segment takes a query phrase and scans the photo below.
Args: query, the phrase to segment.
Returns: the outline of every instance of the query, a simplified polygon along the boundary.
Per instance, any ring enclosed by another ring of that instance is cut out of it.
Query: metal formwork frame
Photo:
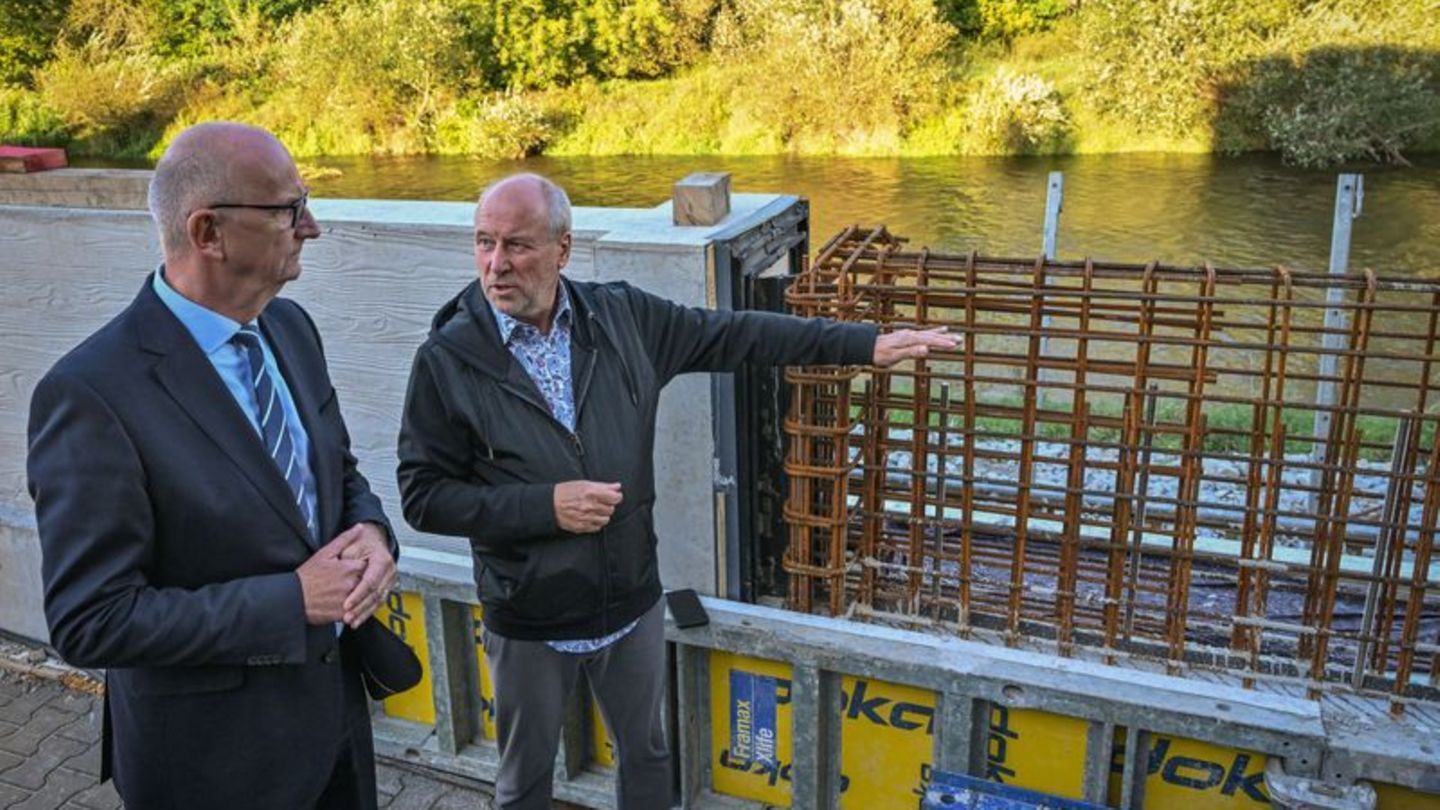
[[[1083,799],[1106,803],[1116,729],[1126,729],[1119,808],[1142,808],[1152,736],[1190,739],[1278,758],[1294,776],[1386,780],[1416,788],[1440,782],[1440,756],[1423,751],[1425,731],[1393,727],[1359,738],[1328,733],[1327,726],[1349,726],[1345,706],[1080,660],[1062,660],[1040,652],[705,597],[711,621],[707,627],[681,630],[666,622],[672,675],[670,724],[683,806],[691,808],[760,808],[762,804],[713,791],[710,654],[719,651],[788,664],[792,670],[792,808],[837,807],[841,748],[841,677],[850,676],[921,688],[935,694],[933,761],[935,768],[983,776],[990,707],[1033,709],[1086,722]],[[427,626],[427,666],[433,687],[435,722],[429,725],[391,718],[377,705],[374,721],[378,754],[456,776],[493,782],[499,761],[493,742],[479,737],[472,587],[459,567],[404,561],[399,588],[422,595]],[[613,806],[613,772],[590,766],[589,708],[578,698],[564,730],[555,776],[555,797],[597,809]]]

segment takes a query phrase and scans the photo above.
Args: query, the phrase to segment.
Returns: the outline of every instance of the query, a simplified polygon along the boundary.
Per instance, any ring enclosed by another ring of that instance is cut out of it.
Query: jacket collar
[[[477,281],[473,281],[438,311],[432,322],[431,338],[482,372],[501,380],[524,378],[524,372],[502,341],[501,329],[494,312]],[[603,329],[596,315],[590,292],[562,275],[561,282],[572,311],[571,336],[573,350],[592,351],[597,330]]]
[[[552,330],[559,328],[569,329],[573,318],[573,309],[570,303],[570,297],[563,283],[557,286],[557,302],[552,320]],[[488,307],[496,322],[502,344],[508,347],[514,335],[515,331],[526,324],[519,320],[510,316],[499,309],[486,299]]]

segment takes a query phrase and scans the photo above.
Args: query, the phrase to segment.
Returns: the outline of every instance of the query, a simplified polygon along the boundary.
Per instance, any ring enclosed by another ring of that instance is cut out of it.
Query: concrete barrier
[[[424,536],[403,527],[395,481],[395,444],[409,365],[436,308],[472,279],[472,203],[456,203],[320,199],[311,201],[323,235],[305,249],[303,276],[284,291],[307,308],[318,324],[360,464],[400,531],[407,556],[469,563],[464,540]],[[0,189],[0,417],[0,630],[42,641],[46,639],[40,601],[39,552],[24,472],[29,401],[37,381],[59,357],[128,304],[161,258],[149,214],[129,206],[87,208],[58,206],[53,189],[31,188],[29,197]],[[731,214],[713,227],[675,227],[668,202],[649,209],[575,208],[573,257],[566,275],[581,280],[623,280],[681,303],[701,306],[714,299],[713,237],[768,218],[780,196],[735,194]],[[712,385],[703,374],[678,378],[661,396],[655,452],[657,481],[665,493],[655,508],[665,584],[713,594],[717,588],[715,450]],[[76,203],[115,201],[122,188],[142,194],[149,173],[106,173],[94,178],[95,188],[74,190]],[[59,173],[15,177],[50,179],[53,186]]]

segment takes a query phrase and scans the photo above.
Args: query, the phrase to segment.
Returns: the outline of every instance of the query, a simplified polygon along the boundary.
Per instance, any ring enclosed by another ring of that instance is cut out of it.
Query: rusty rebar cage
[[[1440,622],[1432,556],[1440,511],[1440,401],[1440,283],[1362,275],[1333,276],[1301,272],[952,256],[912,250],[884,229],[850,228],[827,244],[786,294],[792,312],[893,326],[945,326],[964,338],[960,348],[888,371],[860,367],[792,369],[787,461],[788,595],[791,608],[920,625],[950,632],[1183,672],[1194,667],[1237,673],[1246,686],[1300,684],[1313,697],[1326,690],[1384,691],[1398,713],[1409,700],[1436,700]]]

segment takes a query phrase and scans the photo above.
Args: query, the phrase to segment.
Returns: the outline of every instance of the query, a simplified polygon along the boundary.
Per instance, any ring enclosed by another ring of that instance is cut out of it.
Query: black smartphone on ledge
[[[666,592],[667,605],[677,627],[683,629],[707,625],[709,618],[696,592],[692,589],[682,589]]]

